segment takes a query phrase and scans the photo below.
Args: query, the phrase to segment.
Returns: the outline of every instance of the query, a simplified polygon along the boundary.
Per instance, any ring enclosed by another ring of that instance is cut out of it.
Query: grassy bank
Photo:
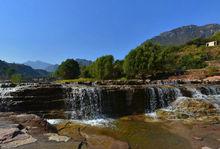
[[[98,80],[91,78],[79,78],[77,79],[63,80],[58,80],[54,82],[59,83],[79,83],[82,82],[80,83],[89,82],[94,82]]]

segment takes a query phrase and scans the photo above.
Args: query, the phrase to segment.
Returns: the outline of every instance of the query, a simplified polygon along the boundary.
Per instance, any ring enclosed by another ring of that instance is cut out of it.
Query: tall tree
[[[165,47],[158,45],[150,43],[152,42],[147,42],[133,50],[127,55],[124,61],[123,69],[126,74],[128,78],[132,78],[136,77],[147,78],[145,77],[155,75],[160,72],[164,72],[170,70],[171,70],[172,66],[169,64],[172,64],[174,56],[172,53],[174,48],[170,47]]]
[[[64,79],[74,79],[79,77],[80,73],[80,68],[78,62],[72,59],[67,59],[66,61],[62,62],[63,63],[59,66],[57,72],[56,70],[56,75],[61,78]]]
[[[110,79],[112,78],[113,70],[114,57],[111,55],[107,55],[96,59],[95,63],[94,61],[93,64],[89,67],[91,68],[89,68],[92,75],[94,77],[98,79],[102,79],[102,80],[106,79]]]

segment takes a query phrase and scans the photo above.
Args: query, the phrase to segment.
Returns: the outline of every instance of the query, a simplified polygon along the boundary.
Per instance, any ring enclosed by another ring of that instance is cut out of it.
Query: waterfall
[[[203,99],[207,100],[213,104],[216,108],[220,109],[220,86],[218,85],[214,85],[210,86],[203,86],[199,88],[199,92],[205,96],[202,97],[204,97]]]
[[[157,109],[161,108],[168,107],[172,101],[176,100],[178,96],[179,97],[182,96],[180,89],[176,87],[166,86],[159,87],[155,86],[156,87],[147,87],[146,90],[147,101],[146,108],[146,112],[152,112],[156,110]]]
[[[60,110],[66,112],[61,114],[71,119],[89,120],[93,119],[109,117],[118,117],[135,114],[139,114],[153,112],[158,109],[163,108],[171,107],[174,100],[184,100],[184,98],[195,98],[207,100],[217,107],[220,105],[220,85],[206,85],[202,84],[198,85],[150,85],[144,86],[138,85],[132,85],[92,86],[87,86],[71,84],[61,86],[53,85],[36,85],[27,85],[15,87],[0,87],[0,111],[21,111],[28,112],[31,110],[47,112],[48,111]]]
[[[101,107],[101,100],[100,91],[98,88],[92,87],[81,87],[73,86],[69,89],[71,90],[67,92],[67,99],[65,100],[66,102],[67,110],[70,118],[73,119],[94,119],[100,117],[101,117],[102,108]]]
[[[215,95],[220,94],[220,86],[214,85],[212,86],[203,86],[199,88],[199,89],[202,94],[209,95]]]
[[[13,97],[9,94],[17,90],[17,88],[0,88],[0,98],[3,99]]]
[[[1,87],[0,90],[0,111],[8,111],[10,110],[9,105],[12,105],[14,103],[12,99],[13,99],[13,96],[10,94],[17,91],[18,89],[19,91],[19,87],[5,87],[7,88]]]
[[[218,85],[203,85],[195,86],[191,85],[187,85],[183,87],[185,88],[185,90],[189,93],[190,93],[192,98],[204,99],[208,99],[209,96],[215,95],[219,95],[220,93],[220,86]]]

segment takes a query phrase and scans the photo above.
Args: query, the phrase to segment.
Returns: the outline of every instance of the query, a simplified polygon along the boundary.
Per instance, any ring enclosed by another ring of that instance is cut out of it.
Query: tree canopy
[[[127,77],[132,78],[138,75],[142,76],[143,77],[147,75],[153,75],[161,71],[163,71],[170,70],[172,66],[171,66],[173,59],[174,55],[172,53],[174,49],[175,48],[169,47],[163,47],[159,45],[153,44],[150,42],[148,42],[144,44],[131,51],[125,58],[123,67],[124,69],[125,74],[126,72]]]
[[[103,79],[101,80],[108,79],[112,78],[113,69],[114,57],[111,55],[105,55],[107,56],[103,56],[99,58],[97,58],[95,62],[93,62],[89,69],[90,69],[90,72],[93,77],[97,79]]]
[[[56,70],[56,75],[61,78],[64,79],[75,79],[79,77],[80,73],[80,68],[78,62],[72,59],[67,59],[66,61],[62,62],[63,63],[59,66],[57,72]]]

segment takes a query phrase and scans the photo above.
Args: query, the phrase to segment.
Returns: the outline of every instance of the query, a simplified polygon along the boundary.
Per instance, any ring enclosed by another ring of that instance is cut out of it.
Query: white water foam
[[[55,125],[67,122],[77,123],[80,124],[84,124],[92,126],[104,127],[109,126],[114,122],[114,119],[109,119],[109,118],[107,119],[102,119],[86,120],[73,120],[57,119],[47,119],[47,122],[52,125]]]
[[[157,115],[156,112],[153,112],[149,113],[144,114],[148,117],[155,119],[157,119]]]

